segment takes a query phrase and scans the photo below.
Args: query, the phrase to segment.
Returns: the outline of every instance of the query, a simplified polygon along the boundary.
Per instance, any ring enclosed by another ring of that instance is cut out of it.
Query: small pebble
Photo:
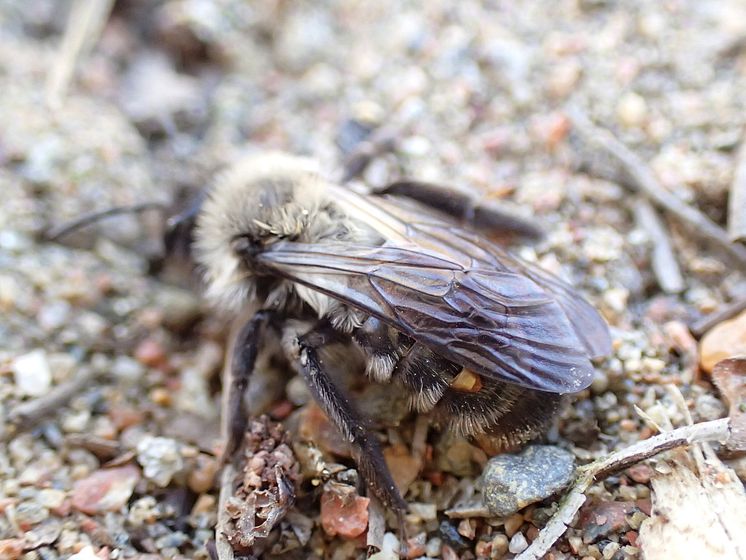
[[[169,328],[176,331],[180,331],[190,326],[199,316],[200,312],[200,302],[197,296],[190,291],[170,286],[162,285],[155,295],[155,306],[161,309],[164,325]]]
[[[125,506],[132,494],[137,483],[140,479],[140,470],[132,464],[117,468],[98,470],[87,477],[75,482],[72,492],[72,506],[79,511],[92,515],[109,511],[116,511]]]
[[[181,444],[177,441],[170,438],[146,436],[137,444],[137,460],[143,468],[143,472],[146,478],[151,480],[161,487],[167,486],[175,474],[181,471],[184,467],[184,462],[181,453]]]
[[[114,360],[111,367],[111,373],[118,379],[132,383],[137,381],[141,378],[145,371],[142,365],[134,359],[127,356],[117,356]]]
[[[583,541],[587,543],[592,543],[607,535],[617,533],[624,529],[627,525],[627,515],[635,511],[635,504],[630,502],[612,501],[604,501],[589,505],[581,510],[578,527],[583,530]]]
[[[444,545],[441,552],[442,556],[442,560],[460,560],[458,555],[449,545]]]
[[[343,492],[332,490],[326,490],[321,496],[321,523],[325,532],[332,537],[338,535],[344,538],[350,539],[358,537],[366,530],[368,523],[368,510],[369,498],[357,495],[352,487],[347,487],[353,490]]]
[[[722,360],[739,355],[746,355],[746,310],[732,319],[721,322],[705,334],[700,341],[700,364],[705,372],[711,373],[715,364]]]
[[[216,502],[216,498],[209,494],[201,494],[197,499],[191,511],[191,515],[196,515],[204,513],[208,513],[214,509]]]
[[[695,403],[695,412],[699,420],[704,421],[716,420],[725,416],[727,412],[725,405],[718,398],[711,394],[707,393],[703,393],[696,398]]]
[[[8,539],[0,539],[0,558],[12,559],[21,558],[22,554],[26,547],[25,539],[21,538],[10,538]]]
[[[622,96],[617,106],[617,116],[621,124],[628,127],[639,127],[644,124],[645,119],[647,115],[647,105],[644,98],[633,92],[628,92]]]
[[[400,556],[399,553],[400,548],[399,541],[393,533],[388,532],[384,534],[382,546],[381,550],[368,557],[371,560],[398,560]]]
[[[634,481],[638,483],[645,484],[649,482],[652,475],[652,471],[651,467],[643,463],[640,463],[629,468],[625,471],[628,476]]]
[[[522,552],[528,547],[528,543],[525,537],[522,532],[516,532],[510,540],[508,550],[512,553],[517,554]]]
[[[483,501],[493,515],[504,517],[514,513],[527,505],[544,499],[558,492],[569,483],[574,472],[574,455],[558,447],[533,445],[516,455],[506,454],[492,458],[485,467],[483,474]]]
[[[47,508],[35,501],[25,501],[18,504],[15,509],[15,521],[22,529],[27,530],[48,518],[49,512]]]
[[[456,527],[450,522],[445,520],[439,525],[440,534],[445,542],[458,549],[464,549],[470,545],[459,533]]]
[[[609,542],[603,549],[602,553],[605,560],[611,560],[620,548],[620,544],[615,542]]]
[[[57,489],[49,488],[45,488],[40,490],[37,496],[39,503],[45,507],[52,509],[52,510],[61,507],[66,497],[66,492]]]
[[[165,407],[169,407],[172,403],[172,393],[167,389],[163,387],[156,387],[150,391],[149,396],[150,400],[157,405]]]
[[[198,494],[202,494],[210,490],[214,483],[215,475],[219,467],[218,461],[214,458],[205,454],[200,454],[197,458],[195,469],[191,471],[188,477],[188,484],[191,490]]]
[[[416,518],[417,521],[428,521],[436,519],[437,513],[436,505],[432,503],[416,503],[409,503],[409,515]]]
[[[166,354],[163,345],[158,341],[151,338],[147,338],[140,342],[135,350],[135,358],[142,364],[147,367],[157,367],[163,364],[166,360]]]
[[[95,552],[91,546],[86,546],[77,553],[70,556],[68,560],[103,560]]]
[[[476,528],[476,523],[474,519],[464,519],[459,522],[457,529],[460,535],[470,540],[474,540]]]
[[[506,519],[504,525],[506,533],[508,537],[512,537],[520,528],[523,525],[524,519],[523,515],[519,513],[515,513]]]
[[[508,552],[509,544],[509,540],[507,536],[499,532],[492,540],[491,544],[492,552],[499,557],[503,555]]]
[[[37,349],[17,357],[12,362],[11,366],[14,376],[16,387],[20,395],[31,397],[40,397],[46,394],[50,390],[52,383],[52,376],[46,353],[43,349]]]
[[[428,557],[435,558],[440,556],[442,547],[442,541],[439,537],[434,537],[427,542],[425,549],[426,554]]]
[[[409,487],[417,478],[422,465],[420,460],[412,455],[404,444],[398,444],[384,449],[384,458],[396,485],[401,495],[405,495]]]
[[[408,539],[406,544],[407,546],[407,558],[412,559],[422,557],[426,552],[426,533],[422,532]]]

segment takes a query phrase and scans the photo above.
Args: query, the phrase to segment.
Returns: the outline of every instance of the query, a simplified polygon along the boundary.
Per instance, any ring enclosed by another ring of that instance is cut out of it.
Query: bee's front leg
[[[244,403],[244,396],[262,343],[263,335],[268,323],[276,314],[270,310],[260,310],[251,317],[243,326],[238,333],[233,345],[230,369],[230,385],[224,388],[226,395],[226,405],[224,411],[227,440],[223,454],[223,462],[228,461],[238,448],[246,429],[247,421],[247,415]]]

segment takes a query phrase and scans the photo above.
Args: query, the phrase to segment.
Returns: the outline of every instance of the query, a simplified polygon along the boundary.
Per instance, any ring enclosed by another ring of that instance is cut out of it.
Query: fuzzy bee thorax
[[[197,261],[202,269],[208,298],[222,307],[237,310],[248,300],[265,294],[267,306],[279,308],[302,301],[307,304],[321,316],[329,314],[335,322],[350,323],[343,305],[317,291],[280,279],[262,278],[261,271],[251,264],[251,254],[263,251],[280,241],[304,243],[319,243],[328,240],[343,242],[363,238],[369,240],[372,233],[346,216],[326,192],[328,184],[314,169],[313,164],[304,158],[280,154],[247,157],[232,167],[217,180],[204,203],[197,221],[194,246]]]

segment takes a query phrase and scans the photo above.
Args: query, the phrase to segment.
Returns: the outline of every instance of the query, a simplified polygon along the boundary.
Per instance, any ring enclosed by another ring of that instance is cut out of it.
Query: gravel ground
[[[51,112],[44,104],[45,79],[58,53],[69,2],[0,3],[0,266],[0,558],[207,558],[216,520],[220,388],[227,323],[200,300],[198,280],[175,266],[153,275],[160,248],[158,213],[112,219],[81,231],[61,244],[42,241],[44,230],[91,210],[148,200],[175,201],[206,186],[217,171],[244,153],[273,149],[314,156],[332,176],[361,132],[383,124],[403,129],[396,150],[373,161],[362,178],[373,187],[401,176],[454,184],[503,203],[538,222],[548,233],[543,241],[515,249],[571,282],[600,309],[612,328],[615,353],[599,365],[593,385],[575,398],[543,442],[580,465],[653,434],[633,407],[680,425],[685,419],[663,385],[679,385],[696,421],[722,417],[727,409],[697,369],[697,346],[686,326],[746,293],[742,274],[724,256],[674,220],[666,223],[685,282],[679,294],[663,294],[651,270],[651,238],[635,224],[633,198],[622,184],[583,173],[569,134],[568,106],[578,107],[649,163],[664,188],[723,225],[746,114],[746,7],[742,2],[551,0],[405,3],[390,1],[259,2],[190,0],[118,2],[91,55],[84,60],[60,108]],[[447,516],[445,510],[479,503],[492,474],[488,446],[467,443],[437,429],[428,430],[381,386],[360,387],[399,486],[407,490],[410,558],[511,558],[533,541],[555,506],[550,498],[502,516]],[[264,558],[365,558],[366,525],[376,506],[354,492],[357,474],[345,446],[290,371],[278,374],[267,364],[252,383],[254,412],[266,412],[289,431],[273,440],[300,490],[299,500],[261,548]],[[650,468],[643,464],[594,486],[578,520],[550,553],[551,558],[638,558],[637,531],[650,512]],[[28,406],[83,378],[67,402],[28,416]],[[396,521],[389,517],[379,559],[396,558]],[[247,487],[259,487],[246,471]]]

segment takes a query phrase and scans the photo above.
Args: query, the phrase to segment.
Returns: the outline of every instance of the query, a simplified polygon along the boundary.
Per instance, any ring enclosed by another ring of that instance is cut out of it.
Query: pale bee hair
[[[268,240],[290,239],[302,243],[316,243],[326,240],[381,245],[384,240],[371,228],[347,216],[327,193],[328,181],[322,178],[312,160],[282,153],[269,153],[245,157],[219,176],[210,190],[197,219],[195,232],[194,253],[206,285],[205,296],[212,302],[223,309],[235,312],[257,297],[256,275],[250,271],[232,249],[233,240],[240,235]],[[304,302],[321,317],[328,317],[337,328],[347,332],[359,326],[365,318],[365,314],[349,308],[335,299],[293,282],[278,279],[264,303],[265,307],[281,309]]]

